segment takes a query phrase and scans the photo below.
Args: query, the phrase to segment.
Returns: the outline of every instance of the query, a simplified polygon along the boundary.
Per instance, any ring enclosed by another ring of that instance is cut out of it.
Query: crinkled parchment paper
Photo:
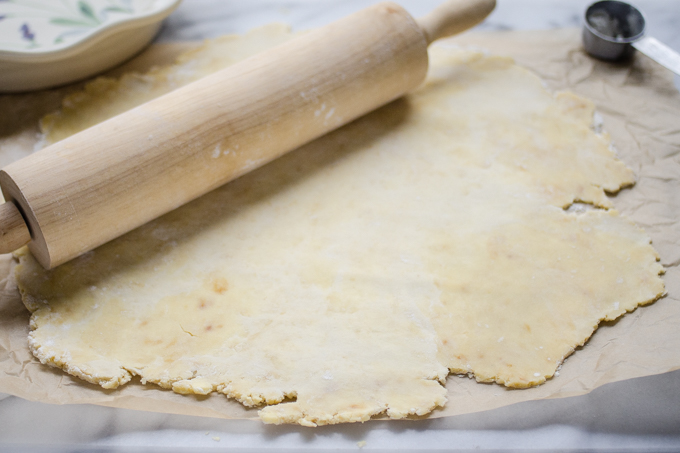
[[[667,271],[665,278],[668,295],[648,307],[643,307],[613,323],[604,323],[583,348],[566,360],[559,376],[538,387],[524,390],[509,390],[500,386],[479,384],[472,379],[450,376],[447,385],[449,402],[445,408],[430,415],[436,417],[486,410],[522,401],[580,395],[606,383],[680,369],[680,209],[680,95],[673,85],[670,73],[640,55],[630,64],[610,64],[591,60],[580,48],[579,32],[575,30],[554,31],[468,34],[442,44],[470,46],[513,57],[521,64],[536,72],[552,90],[570,90],[594,101],[623,161],[636,172],[637,183],[633,190],[623,190],[614,200],[616,208],[648,232]],[[54,403],[88,403],[152,411],[231,418],[256,418],[256,413],[221,395],[185,396],[134,382],[120,389],[108,391],[81,381],[58,370],[41,365],[28,351],[27,340],[29,314],[23,306],[10,272],[11,260],[5,256],[0,263],[0,391],[32,400]],[[58,108],[64,95],[81,87],[75,86],[33,94],[0,96],[0,165],[4,165],[31,152],[37,144],[39,118]],[[132,69],[144,70],[156,63],[167,63],[188,46],[179,44],[154,47],[114,73]]]

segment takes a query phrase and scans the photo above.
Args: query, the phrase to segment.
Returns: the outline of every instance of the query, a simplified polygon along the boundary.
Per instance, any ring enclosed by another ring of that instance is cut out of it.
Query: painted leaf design
[[[93,23],[94,22],[77,19],[63,18],[54,18],[50,20],[51,24],[70,27],[91,27],[97,24]]]
[[[99,23],[99,20],[95,14],[94,10],[88,2],[84,0],[80,0],[78,3],[78,7],[81,14],[92,21]]]
[[[132,8],[128,8],[121,6],[109,6],[104,9],[104,11],[109,12],[129,13],[133,13],[134,12]]]

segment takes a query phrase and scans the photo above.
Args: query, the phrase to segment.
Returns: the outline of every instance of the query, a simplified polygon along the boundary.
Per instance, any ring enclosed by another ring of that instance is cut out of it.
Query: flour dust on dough
[[[16,274],[25,304],[32,312],[29,345],[37,359],[110,390],[128,382],[134,376],[182,394],[222,393],[248,406],[261,406],[260,418],[267,423],[297,423],[308,426],[366,420],[379,413],[394,418],[426,414],[446,403],[445,380],[449,372],[473,374],[477,380],[521,388],[537,385],[552,377],[563,360],[590,337],[601,320],[612,320],[663,294],[662,268],[646,234],[615,211],[605,193],[633,183],[633,173],[614,157],[608,137],[592,131],[593,104],[568,93],[551,95],[536,76],[507,59],[457,49],[433,48],[428,82],[414,93],[75,260],[50,271],[43,270],[27,251],[19,253]],[[91,124],[135,105],[126,78],[69,100],[70,108],[48,119],[50,137],[63,137],[80,129],[84,110]],[[214,42],[173,67],[140,77],[163,92],[171,76],[203,65],[202,55],[222,55],[228,65],[240,44],[253,50],[290,37],[281,27],[270,27],[240,39]],[[563,209],[578,201],[600,208],[576,214]]]

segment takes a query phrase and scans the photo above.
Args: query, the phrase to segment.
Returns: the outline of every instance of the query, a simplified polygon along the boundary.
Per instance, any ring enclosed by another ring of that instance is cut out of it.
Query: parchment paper
[[[603,323],[586,345],[566,360],[558,376],[539,387],[523,390],[510,390],[498,385],[480,384],[466,377],[450,376],[447,383],[449,403],[429,417],[438,417],[482,411],[523,401],[581,395],[607,383],[680,369],[680,95],[673,85],[672,74],[639,54],[629,63],[613,64],[593,60],[581,50],[579,30],[551,30],[552,31],[471,33],[446,41],[441,45],[459,45],[487,50],[492,53],[511,56],[538,74],[551,90],[570,90],[593,100],[622,160],[635,171],[638,181],[634,187],[623,191],[614,198],[616,207],[648,232],[666,270],[667,296],[614,322]],[[28,350],[27,339],[29,314],[22,304],[11,273],[12,262],[10,256],[0,256],[0,391],[30,400],[60,404],[86,403],[150,411],[229,418],[255,418],[257,409],[247,409],[222,395],[186,396],[133,382],[117,390],[107,391],[39,363]],[[0,95],[0,167],[32,152],[38,141],[38,119],[58,108],[64,95],[82,87],[81,83],[64,88],[22,95]],[[133,60],[110,73],[116,75],[128,70],[147,70],[151,65],[171,63],[176,55],[193,44],[155,45]]]

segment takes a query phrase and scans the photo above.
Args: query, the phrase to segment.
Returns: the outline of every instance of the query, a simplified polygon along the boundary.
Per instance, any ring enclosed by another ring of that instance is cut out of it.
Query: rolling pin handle
[[[31,239],[30,232],[22,215],[14,203],[10,201],[0,204],[0,253],[10,253],[29,243]]]
[[[424,16],[417,19],[417,23],[423,31],[429,44],[436,40],[462,32],[476,25],[484,20],[492,11],[496,5],[496,0],[448,0]]]

